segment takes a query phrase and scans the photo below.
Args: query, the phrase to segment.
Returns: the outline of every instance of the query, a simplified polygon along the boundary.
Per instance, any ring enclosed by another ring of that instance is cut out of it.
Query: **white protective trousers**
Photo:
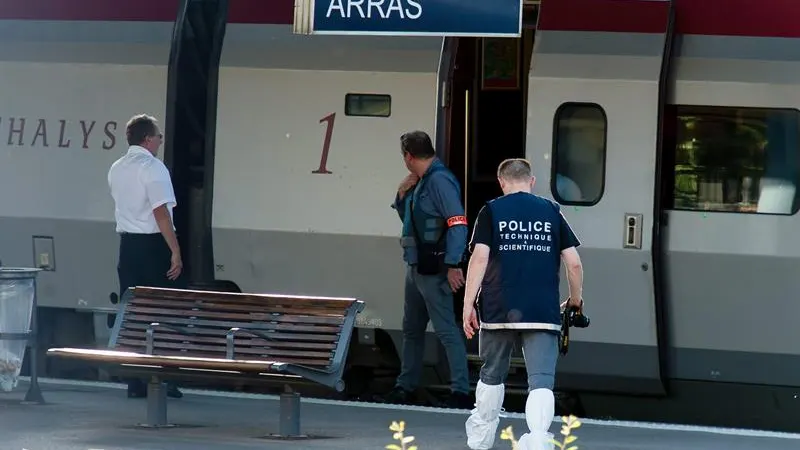
[[[526,403],[525,411],[526,421],[530,431],[519,437],[518,444],[519,450],[554,450],[554,445],[551,441],[554,435],[548,431],[553,421],[555,404],[553,393],[551,389],[535,389],[529,392]]]
[[[492,385],[485,384],[481,381],[478,381],[476,389],[476,400],[475,407],[472,411],[465,424],[465,428],[467,436],[467,444],[470,449],[475,450],[487,450],[493,447],[499,422],[499,414],[502,408],[504,397],[504,384]]]

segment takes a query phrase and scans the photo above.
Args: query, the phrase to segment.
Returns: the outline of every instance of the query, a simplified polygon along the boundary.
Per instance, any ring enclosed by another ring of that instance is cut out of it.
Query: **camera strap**
[[[568,353],[569,345],[569,318],[568,314],[569,308],[565,307],[564,311],[562,314],[562,322],[560,338],[559,343],[559,351],[561,355],[565,355]]]

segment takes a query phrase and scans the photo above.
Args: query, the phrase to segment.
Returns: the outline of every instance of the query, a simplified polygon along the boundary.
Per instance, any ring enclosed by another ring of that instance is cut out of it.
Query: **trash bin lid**
[[[4,267],[0,267],[0,280],[28,279],[35,278],[42,269],[36,268],[26,268]]]

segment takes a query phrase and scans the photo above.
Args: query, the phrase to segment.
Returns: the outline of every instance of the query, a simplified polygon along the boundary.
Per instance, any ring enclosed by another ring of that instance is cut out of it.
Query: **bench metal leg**
[[[175,425],[167,424],[167,385],[157,377],[152,377],[147,386],[147,419],[146,423],[140,425],[144,427],[153,428],[173,427]]]
[[[29,388],[24,398],[23,403],[30,404],[45,404],[38,380],[38,337],[32,332],[33,335],[32,340],[31,350],[29,354],[30,360],[30,383]],[[35,324],[36,316],[36,310],[34,307],[32,320]]]
[[[285,392],[280,394],[280,412],[279,435],[285,438],[296,438],[301,437],[300,432],[300,394],[295,392]]]

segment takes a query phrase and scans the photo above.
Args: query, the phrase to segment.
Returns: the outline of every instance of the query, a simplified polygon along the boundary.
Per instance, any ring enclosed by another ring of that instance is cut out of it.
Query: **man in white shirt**
[[[121,297],[128,288],[138,286],[181,288],[182,259],[172,217],[172,210],[177,204],[169,172],[163,162],[156,157],[163,138],[155,118],[142,114],[131,118],[126,126],[126,135],[129,148],[126,154],[113,163],[108,173],[108,182],[115,205],[116,230],[120,235],[118,271]],[[128,398],[147,396],[144,384],[140,379],[128,380]],[[171,383],[168,388],[168,396],[178,398],[182,396],[181,392]]]

